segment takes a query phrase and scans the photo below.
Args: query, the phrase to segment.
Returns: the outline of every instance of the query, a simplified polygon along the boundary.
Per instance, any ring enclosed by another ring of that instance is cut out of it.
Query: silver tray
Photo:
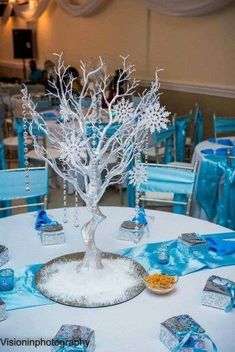
[[[40,269],[36,275],[36,283],[37,287],[42,294],[55,302],[76,307],[104,307],[122,303],[132,299],[141,293],[145,288],[145,284],[143,278],[148,275],[144,268],[138,263],[132,259],[115,254],[102,252],[102,258],[105,262],[114,264],[116,259],[118,267],[127,266],[128,270],[128,276],[130,276],[130,284],[123,292],[123,294],[116,297],[109,298],[104,295],[104,299],[93,300],[92,303],[82,292],[82,287],[80,292],[76,292],[76,297],[68,297],[67,293],[70,294],[70,289],[66,291],[66,287],[64,288],[65,292],[64,296],[57,295],[49,289],[47,285],[57,271],[53,269],[54,264],[63,266],[64,264],[70,265],[70,262],[76,262],[78,266],[80,264],[84,256],[84,252],[78,252],[58,257],[48,262]]]

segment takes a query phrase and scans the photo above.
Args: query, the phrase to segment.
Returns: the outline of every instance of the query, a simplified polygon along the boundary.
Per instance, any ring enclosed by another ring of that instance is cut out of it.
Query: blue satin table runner
[[[23,308],[27,308],[37,306],[46,305],[54,303],[54,302],[48,299],[40,293],[36,287],[35,280],[35,274],[39,271],[43,264],[34,264],[15,269],[14,271],[15,279],[15,283],[13,291],[1,291],[0,294],[1,298],[6,304],[6,308],[8,311]]]
[[[177,240],[173,240],[164,242],[159,242],[141,245],[130,248],[126,248],[117,252],[119,254],[132,258],[138,262],[149,272],[153,270],[159,270],[167,274],[182,276],[207,268],[213,268],[232,265],[235,265],[235,250],[234,245],[235,241],[231,241],[231,250],[233,252],[226,255],[217,255],[222,250],[228,250],[229,242],[228,240],[235,240],[235,232],[228,232],[230,233],[205,235],[201,237],[210,239],[209,244],[212,238],[214,241],[219,240],[217,244],[217,252],[209,251],[206,253],[199,253],[189,257],[184,256],[181,252],[177,250]],[[15,270],[15,288],[11,291],[1,291],[1,298],[6,304],[7,311],[18,309],[43,305],[53,304],[54,302],[43,296],[37,289],[35,283],[35,275],[42,266],[44,264],[36,264],[25,266]],[[170,253],[170,262],[167,264],[161,264],[157,262],[157,252],[159,248],[163,243],[169,247]]]

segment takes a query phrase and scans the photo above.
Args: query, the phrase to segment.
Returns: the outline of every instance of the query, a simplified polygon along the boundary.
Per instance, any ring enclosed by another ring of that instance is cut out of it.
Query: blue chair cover
[[[52,107],[52,101],[49,99],[43,99],[36,102],[36,110],[39,112],[43,110],[44,110],[48,109]]]
[[[187,131],[192,121],[193,117],[191,114],[175,119],[176,135],[176,161],[179,162],[183,162],[185,161],[186,147],[186,141]]]
[[[81,106],[82,104],[82,108],[86,109],[89,108],[92,102],[92,99],[89,97],[82,99]]]
[[[227,157],[224,155],[218,155],[212,154],[204,157],[201,163],[198,179],[196,198],[199,205],[206,213],[208,220],[212,221],[215,220],[219,224],[234,229],[235,223],[235,212],[234,208],[235,200],[234,183],[235,175],[235,161],[233,160],[231,169],[227,166]],[[222,192],[219,191],[222,186]]]
[[[195,173],[186,171],[181,169],[173,168],[152,166],[148,166],[147,175],[148,180],[146,184],[140,184],[140,192],[165,192],[174,193],[174,200],[176,201],[187,202],[187,195],[192,194],[194,186],[195,178]],[[131,184],[132,185],[127,184],[127,193],[128,205],[131,207],[135,207],[135,187]],[[173,212],[180,214],[186,214],[186,206],[174,204],[173,207]]]
[[[10,201],[18,199],[26,199],[29,204],[36,203],[40,201],[40,196],[45,196],[48,192],[48,172],[47,168],[29,168],[29,174],[30,192],[26,191],[25,186],[25,169],[18,169],[0,170],[0,184],[5,186],[0,188],[0,202]],[[39,210],[41,208],[38,206],[34,207],[29,207],[28,210],[31,211]],[[1,212],[0,213],[1,218]]]
[[[213,138],[209,138],[208,141],[212,143],[217,143],[223,145],[230,146],[234,146],[234,144],[231,139],[227,138],[218,138],[220,139]]]
[[[195,176],[194,172],[189,172],[181,169],[171,168],[166,167],[148,166],[147,175],[148,180],[146,184],[140,184],[140,190],[144,192],[164,192],[186,194],[191,194],[193,191],[193,187]]]
[[[225,156],[212,154],[213,155],[208,155],[203,158],[201,162],[200,169],[198,177],[197,189],[196,194],[196,199],[199,205],[205,212],[207,216],[208,220],[213,221],[217,213],[217,207],[219,192],[219,183],[224,171],[224,167],[227,161]]]
[[[165,143],[165,151],[163,159],[161,162],[162,163],[166,164],[171,162],[174,161],[174,141],[175,131],[176,129],[174,125],[170,126],[167,126],[169,127],[165,130],[161,130],[160,132],[155,131],[152,135],[153,141],[155,145],[158,145],[160,143]]]
[[[5,153],[4,145],[0,139],[0,170],[5,169],[6,169],[6,166]]]
[[[195,126],[194,143],[194,147],[199,143],[202,141],[203,137],[203,116],[202,112],[199,107],[198,109],[196,109],[194,120]]]
[[[224,182],[221,196],[219,200],[217,212],[217,222],[218,224],[229,228],[233,230],[235,230],[235,167],[233,168],[227,167],[224,172]]]
[[[133,107],[136,108],[140,102],[141,98],[140,96],[134,96],[132,97]]]
[[[222,133],[235,132],[235,117],[220,117],[216,116],[214,119],[214,129],[216,136],[219,132],[220,135]]]

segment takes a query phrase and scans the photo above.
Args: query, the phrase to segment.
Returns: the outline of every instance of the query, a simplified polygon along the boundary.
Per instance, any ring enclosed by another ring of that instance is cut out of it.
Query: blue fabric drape
[[[208,155],[203,158],[201,164],[198,179],[196,198],[199,205],[206,213],[208,220],[212,221],[215,220],[219,224],[234,230],[235,228],[235,160],[233,161],[231,169],[227,164],[227,159],[225,155],[219,155],[211,154],[213,155]]]
[[[205,212],[208,218],[208,220],[213,221],[217,213],[217,208],[219,192],[219,183],[224,171],[224,167],[223,166],[226,162],[226,157],[219,155],[208,155],[203,158],[201,162],[199,174],[198,179],[196,194],[196,199],[199,205]]]
[[[178,162],[182,162],[185,160],[186,148],[186,139],[187,131],[191,122],[193,118],[192,115],[187,115],[176,119],[175,123],[176,131],[176,161]]]
[[[33,264],[35,265],[30,265],[22,267],[18,269],[14,270],[15,282],[14,289],[11,291],[2,291],[1,296],[2,300],[6,303],[6,310],[13,310],[22,308],[26,308],[35,306],[46,305],[54,303],[54,302],[48,299],[39,292],[36,286],[35,281],[35,276],[42,266],[42,264]]]
[[[160,162],[166,164],[171,162],[174,161],[174,144],[175,126],[173,125],[171,126],[167,126],[169,127],[165,130],[161,130],[160,132],[155,131],[152,135],[153,143],[156,145],[160,145],[158,144],[163,143],[165,147],[164,156],[162,161]]]
[[[202,141],[203,135],[203,115],[201,110],[199,109],[196,110],[195,123],[195,128],[194,143],[194,147],[199,143]]]
[[[224,183],[221,196],[219,200],[217,211],[217,223],[221,225],[229,228],[235,230],[235,168],[233,168],[227,167],[224,171]]]
[[[211,143],[215,143],[228,146],[234,146],[234,144],[232,140],[228,138],[218,138],[220,139],[216,138],[218,139],[214,138],[210,138],[207,140]]]
[[[206,268],[213,268],[232,265],[235,265],[235,252],[225,255],[219,255],[211,251],[203,253],[196,253],[192,256],[184,256],[181,252],[177,250],[177,243],[176,239],[171,241],[152,243],[130,248],[123,249],[117,252],[118,253],[134,259],[144,266],[145,269],[149,272],[156,269],[169,274],[180,276],[186,275]],[[22,267],[15,270],[15,285],[13,290],[1,292],[1,297],[6,304],[7,310],[12,310],[29,307],[51,304],[55,303],[43,296],[37,289],[35,283],[35,275],[42,266],[42,264],[35,264]],[[157,259],[157,254],[159,249],[163,244],[169,247],[170,259],[169,264],[160,264]],[[229,239],[235,240],[235,232],[218,234],[201,235],[206,239],[211,237],[222,240]]]
[[[6,165],[5,154],[5,150],[4,145],[0,139],[0,170],[5,169],[6,169]]]

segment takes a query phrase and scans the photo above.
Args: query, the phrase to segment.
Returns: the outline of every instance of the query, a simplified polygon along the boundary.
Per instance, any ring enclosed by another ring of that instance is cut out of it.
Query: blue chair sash
[[[221,196],[218,203],[217,214],[217,222],[218,224],[229,228],[235,230],[235,168],[231,168],[227,167],[224,171],[224,182]]]
[[[144,192],[148,191],[149,192],[164,192],[186,194],[191,194],[193,190],[193,184],[195,176],[194,173],[179,169],[173,169],[165,167],[148,166],[147,171],[147,178],[148,180],[146,184],[140,184],[140,190]]]
[[[202,141],[203,135],[203,115],[201,110],[199,108],[196,113],[195,120],[195,130],[194,143],[194,147],[199,143]]]
[[[163,159],[161,162],[162,163],[166,164],[172,162],[174,159],[174,139],[175,131],[176,129],[174,125],[170,126],[167,126],[169,127],[165,130],[161,130],[160,132],[155,131],[152,135],[153,141],[155,145],[158,145],[160,143],[165,143],[165,151]]]
[[[199,205],[205,212],[208,218],[211,222],[215,217],[217,213],[217,207],[219,191],[219,183],[224,169],[222,165],[226,163],[226,157],[219,155],[208,155],[203,158],[200,167],[198,178],[197,188],[196,193],[196,199]]]
[[[216,133],[222,133],[231,132],[235,132],[235,117],[233,118],[224,118],[216,117],[214,121],[214,126]]]
[[[190,115],[186,115],[186,116],[176,119],[175,123],[176,129],[176,161],[178,162],[182,162],[185,160],[186,148],[186,135],[188,127],[192,120],[192,116]]]
[[[6,169],[6,163],[5,156],[5,152],[4,143],[3,145],[2,141],[0,141],[0,170],[5,169]]]

